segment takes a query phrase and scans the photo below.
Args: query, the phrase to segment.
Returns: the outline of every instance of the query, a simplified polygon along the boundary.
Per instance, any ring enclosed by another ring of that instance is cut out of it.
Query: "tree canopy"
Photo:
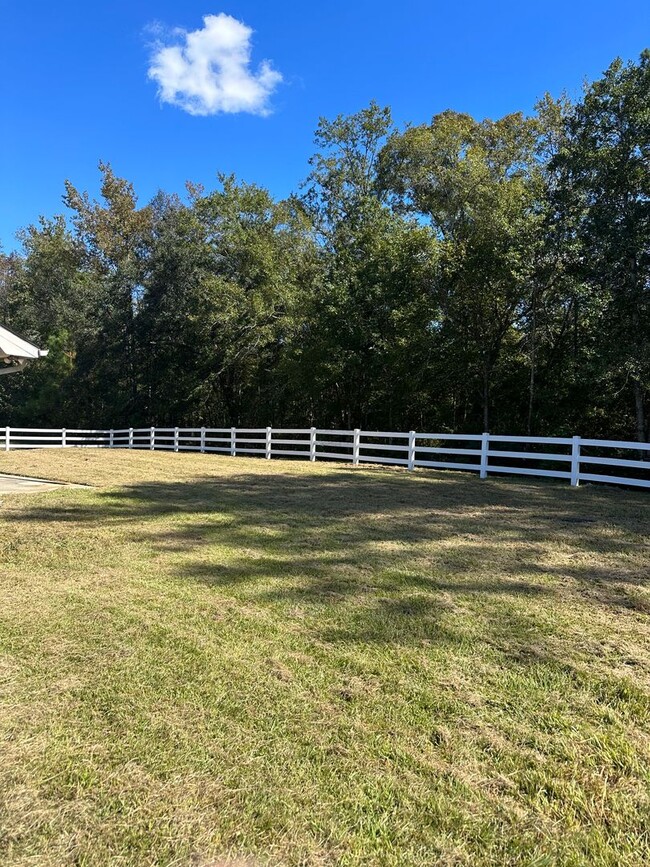
[[[518,112],[492,120],[447,110],[422,124],[396,128],[389,108],[373,103],[355,114],[320,121],[305,183],[292,197],[277,201],[265,188],[222,174],[212,191],[190,183],[184,198],[162,192],[141,206],[130,181],[117,176],[109,164],[100,163],[100,201],[66,182],[64,201],[69,212],[21,231],[22,252],[0,256],[0,320],[51,351],[49,357],[19,376],[0,380],[0,408],[6,424],[106,426],[163,424],[333,426],[387,429],[584,435],[648,439],[650,400],[650,51],[634,62],[614,61],[599,80],[586,85],[580,101],[544,97],[531,117]]]

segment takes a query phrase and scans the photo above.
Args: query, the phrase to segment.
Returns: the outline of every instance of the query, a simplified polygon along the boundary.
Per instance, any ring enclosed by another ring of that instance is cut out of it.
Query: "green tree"
[[[238,183],[231,177],[221,176],[221,189],[207,194],[199,187],[190,187],[191,204],[167,206],[155,226],[155,239],[143,298],[141,335],[145,349],[150,353],[152,416],[195,417],[210,423],[259,425],[261,418],[271,419],[278,408],[277,379],[274,375],[281,356],[295,336],[313,282],[316,254],[308,220],[297,201],[274,202],[268,192],[258,186]]]
[[[420,418],[431,385],[427,382],[427,355],[431,340],[430,323],[435,314],[430,290],[432,266],[436,253],[435,239],[429,229],[390,211],[378,182],[379,155],[393,129],[390,110],[374,104],[351,116],[319,121],[315,142],[320,149],[312,159],[305,200],[320,237],[323,277],[296,365],[296,376],[304,393],[309,394],[312,416],[345,426],[406,424],[409,419]]]
[[[539,206],[543,184],[540,166],[539,120],[514,113],[496,121],[476,121],[468,115],[447,111],[435,116],[431,123],[392,135],[381,155],[380,177],[383,188],[392,193],[395,208],[427,218],[441,243],[437,287],[441,316],[438,324],[457,377],[475,381],[480,399],[483,430],[489,430],[492,386],[506,355],[511,356],[517,341],[513,330],[525,311],[538,246],[541,242],[542,219]]]
[[[67,180],[64,201],[73,212],[72,220],[78,240],[85,246],[88,270],[97,289],[98,297],[94,310],[93,339],[86,342],[78,358],[77,373],[87,408],[97,423],[124,424],[139,413],[139,373],[135,323],[151,240],[151,210],[149,206],[139,208],[132,184],[116,176],[109,164],[100,163],[102,202],[93,201],[87,193],[80,192]]]
[[[49,349],[49,357],[30,367],[18,376],[8,377],[0,384],[4,397],[4,409],[8,419],[15,423],[49,424],[74,422],[78,408],[74,398],[74,374],[77,352],[93,335],[91,321],[96,299],[95,286],[85,266],[85,247],[68,229],[62,215],[49,220],[43,219],[19,233],[23,253],[8,257],[3,270],[3,311],[0,317],[2,321],[40,346]]]
[[[627,387],[633,401],[636,435],[641,442],[648,439],[648,396],[650,392],[650,100],[650,51],[645,50],[637,63],[624,64],[620,59],[614,61],[601,79],[588,86],[583,97],[567,120],[565,144],[554,162],[561,178],[557,193],[557,205],[561,220],[568,224],[578,246],[577,268],[599,296],[601,315],[598,325],[598,354],[608,374],[616,373],[623,388]]]

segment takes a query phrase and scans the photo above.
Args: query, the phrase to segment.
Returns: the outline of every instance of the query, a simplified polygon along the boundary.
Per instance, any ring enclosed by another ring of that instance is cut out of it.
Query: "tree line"
[[[165,425],[247,426],[330,426],[350,428],[602,436],[648,440],[650,424],[650,50],[634,62],[614,61],[599,80],[585,86],[581,100],[543,98],[530,117],[517,112],[495,120],[480,120],[448,109],[425,123],[396,129],[389,109],[373,103],[356,114],[320,121],[306,181],[294,195],[278,201],[265,188],[222,175],[213,191],[190,183],[185,198],[160,192],[144,206],[138,203],[132,184],[101,163],[101,197],[98,202],[66,181],[67,216],[44,219],[20,232],[21,252],[0,256],[0,321],[51,351],[23,374],[0,378],[0,415],[3,424],[81,427]]]

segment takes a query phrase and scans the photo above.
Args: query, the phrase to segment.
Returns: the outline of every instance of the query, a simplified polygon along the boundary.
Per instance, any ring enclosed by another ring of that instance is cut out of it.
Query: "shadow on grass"
[[[393,641],[435,640],[441,644],[461,640],[441,625],[446,610],[478,597],[516,602],[526,597],[578,596],[598,604],[649,614],[650,606],[642,591],[648,586],[649,570],[637,556],[647,531],[648,495],[598,488],[574,490],[552,483],[501,479],[482,483],[473,477],[459,475],[335,469],[326,473],[297,473],[270,470],[198,477],[176,482],[149,481],[94,493],[92,497],[70,496],[65,504],[29,508],[13,513],[11,520],[109,526],[167,558],[160,563],[174,579],[201,583],[294,610],[298,607],[353,605],[347,613],[344,626],[324,624],[323,638],[330,640]]]

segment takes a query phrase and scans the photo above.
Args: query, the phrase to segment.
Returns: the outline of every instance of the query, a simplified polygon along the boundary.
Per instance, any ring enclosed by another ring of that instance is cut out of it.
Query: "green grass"
[[[70,451],[1,454],[0,470],[88,483],[96,487],[2,497],[0,512],[0,791],[0,862],[4,865],[373,865],[644,865],[650,861],[650,560],[648,495],[628,491],[463,475],[142,452]]]

